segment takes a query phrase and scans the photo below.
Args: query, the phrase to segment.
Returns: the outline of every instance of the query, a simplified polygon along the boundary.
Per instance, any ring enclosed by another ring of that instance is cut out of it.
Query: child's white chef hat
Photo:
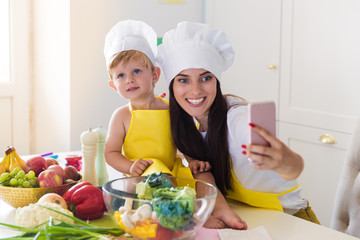
[[[161,67],[168,85],[174,77],[180,72],[185,69],[192,68],[202,68],[207,70],[214,74],[220,81],[222,71],[224,71],[232,65],[234,58],[234,52],[232,48],[232,44],[228,41],[222,30],[211,28],[209,25],[200,23],[188,22],[179,22],[176,29],[173,29],[165,33],[161,44],[158,49],[158,56],[157,60]]]
[[[113,26],[106,36],[105,39],[104,53],[107,67],[109,66],[114,58],[119,52],[129,50],[136,50],[141,52],[145,54],[155,66],[156,65],[157,43],[157,37],[156,33],[151,26],[141,21],[135,20],[126,20],[124,21],[120,21]]]

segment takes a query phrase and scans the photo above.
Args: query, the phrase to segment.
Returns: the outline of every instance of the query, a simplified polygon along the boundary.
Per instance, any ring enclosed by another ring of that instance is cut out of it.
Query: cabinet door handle
[[[337,143],[336,139],[332,136],[329,134],[324,134],[319,137],[319,141],[323,142],[321,143],[329,144],[333,144]]]
[[[277,66],[272,64],[269,64],[268,67],[268,69],[272,70],[277,68]]]

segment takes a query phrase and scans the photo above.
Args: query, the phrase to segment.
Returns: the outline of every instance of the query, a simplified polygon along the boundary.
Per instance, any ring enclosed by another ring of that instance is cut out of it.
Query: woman
[[[232,96],[223,96],[220,87],[221,73],[233,64],[234,53],[231,45],[221,30],[213,29],[206,24],[186,22],[180,22],[176,28],[165,33],[162,44],[159,48],[159,62],[169,86],[171,127],[174,140],[179,150],[186,156],[192,166],[195,160],[208,161],[211,166],[211,172],[197,173],[196,177],[215,183],[222,194],[230,198],[241,201],[253,206],[279,210],[314,222],[318,222],[307,201],[303,199],[300,194],[301,189],[298,185],[296,179],[303,170],[303,159],[275,137],[259,126],[247,122],[248,116],[247,103],[240,98]],[[208,227],[228,227],[246,229],[246,224],[231,211],[222,195],[220,194],[211,218],[208,223]],[[270,143],[269,147],[248,144],[248,127],[265,138]]]

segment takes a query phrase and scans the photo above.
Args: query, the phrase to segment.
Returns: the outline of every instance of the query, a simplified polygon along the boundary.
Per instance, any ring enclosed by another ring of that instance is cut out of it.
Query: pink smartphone
[[[276,120],[275,103],[272,101],[267,101],[263,102],[252,102],[248,104],[249,112],[249,122],[259,126],[269,131],[272,135],[276,136]],[[260,145],[269,146],[270,144],[264,138],[254,131],[249,127],[249,144]]]

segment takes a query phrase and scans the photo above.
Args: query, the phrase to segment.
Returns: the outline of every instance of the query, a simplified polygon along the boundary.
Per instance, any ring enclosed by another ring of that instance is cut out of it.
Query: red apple
[[[27,174],[30,170],[33,170],[34,171],[36,176],[37,176],[43,171],[47,169],[47,165],[45,160],[43,157],[39,156],[35,156],[29,159],[25,162],[24,170]]]
[[[56,159],[49,157],[45,158],[45,159],[47,166],[48,167],[52,165],[59,165],[59,164]]]
[[[45,170],[41,172],[38,177],[38,183],[39,187],[52,187],[59,186],[63,184],[63,179],[62,175],[58,172],[54,170]]]
[[[74,181],[78,180],[79,176],[79,174],[77,170],[74,166],[70,165],[69,165],[65,167],[64,171],[65,175],[64,178],[65,180],[69,179],[76,180]]]
[[[59,165],[52,165],[48,167],[47,170],[54,170],[60,173],[60,174],[63,178],[64,180],[65,174],[64,169]]]

